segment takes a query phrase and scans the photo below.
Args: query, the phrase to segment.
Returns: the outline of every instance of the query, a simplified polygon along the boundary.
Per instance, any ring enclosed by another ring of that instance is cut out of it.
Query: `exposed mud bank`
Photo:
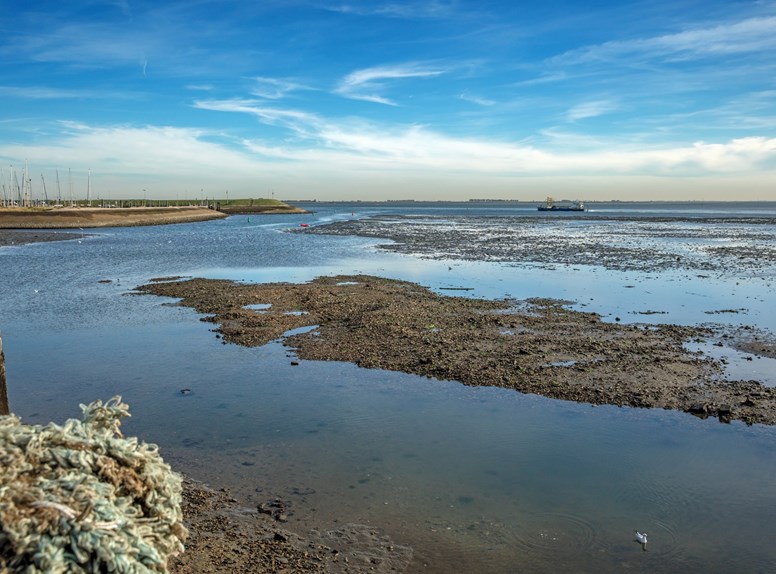
[[[754,381],[721,381],[718,362],[687,350],[683,343],[717,337],[711,329],[669,325],[645,326],[605,323],[597,314],[574,311],[555,300],[497,301],[437,295],[421,285],[369,276],[322,277],[305,284],[248,284],[206,279],[159,281],[139,287],[138,292],[180,298],[180,304],[192,307],[220,326],[215,330],[225,341],[248,346],[262,345],[300,327],[315,327],[310,331],[285,337],[303,359],[349,361],[366,368],[380,368],[457,381],[467,385],[503,387],[560,399],[596,404],[673,409],[727,421],[737,419],[752,423],[776,424],[776,390]],[[245,308],[257,304],[270,305],[264,309]],[[773,343],[763,343],[772,351]]]

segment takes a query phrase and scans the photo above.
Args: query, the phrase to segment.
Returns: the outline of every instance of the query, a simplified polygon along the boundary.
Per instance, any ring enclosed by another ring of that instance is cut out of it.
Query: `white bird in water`
[[[635,538],[636,536],[636,541],[643,545],[647,545],[647,533],[642,533],[638,531],[636,531]]]

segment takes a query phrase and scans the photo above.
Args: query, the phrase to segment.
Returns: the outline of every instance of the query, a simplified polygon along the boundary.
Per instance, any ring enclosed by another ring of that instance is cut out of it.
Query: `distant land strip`
[[[228,202],[215,203],[208,206],[190,206],[88,207],[18,207],[0,208],[0,229],[73,229],[159,225],[205,221],[224,218],[234,214],[253,214],[308,213],[304,210],[276,200],[235,200]]]

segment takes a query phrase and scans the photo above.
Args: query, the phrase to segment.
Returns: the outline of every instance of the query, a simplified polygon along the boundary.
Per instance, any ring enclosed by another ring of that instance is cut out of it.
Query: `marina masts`
[[[43,187],[44,195],[44,200],[46,205],[48,205],[48,199],[47,192],[46,188],[45,181],[43,174],[41,172],[41,178]]]
[[[57,193],[57,203],[61,205],[62,201],[61,195],[60,182],[59,178],[58,169],[56,169],[56,173]]]

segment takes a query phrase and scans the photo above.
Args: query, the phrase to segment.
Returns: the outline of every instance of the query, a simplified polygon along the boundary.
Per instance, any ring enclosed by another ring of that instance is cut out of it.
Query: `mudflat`
[[[377,245],[381,249],[428,259],[501,262],[506,264],[579,265],[599,266],[610,270],[651,272],[680,271],[707,274],[734,270],[760,276],[775,267],[776,257],[771,229],[776,222],[774,217],[643,217],[635,218],[597,215],[577,215],[565,220],[544,216],[496,216],[492,217],[380,215],[366,218],[336,222],[292,231],[310,234],[369,237],[387,240]],[[694,249],[675,249],[692,242]]]
[[[189,532],[184,553],[171,559],[168,565],[170,574],[201,572],[224,574],[247,572],[255,574],[286,572],[324,572],[332,574],[347,574],[405,572],[414,554],[410,547],[397,544],[372,525],[347,524],[328,531],[310,531],[301,536],[284,528],[283,520],[268,510],[275,505],[280,505],[282,501],[275,501],[252,508],[242,506],[224,490],[214,490],[201,483],[184,478],[182,511]]]
[[[546,299],[514,300],[490,300],[439,295],[418,284],[370,276],[321,277],[306,284],[246,284],[223,280],[164,278],[139,287],[136,292],[178,298],[181,304],[207,315],[202,319],[219,324],[215,330],[224,341],[254,347],[282,337],[302,359],[349,361],[366,368],[382,368],[477,386],[498,386],[560,399],[587,403],[680,410],[704,417],[713,415],[723,421],[740,420],[750,423],[776,424],[776,390],[757,381],[726,381],[720,377],[721,365],[712,358],[687,350],[683,343],[731,336],[709,328],[671,325],[625,325],[603,322],[598,314],[570,310],[564,302]],[[776,346],[770,341],[760,348],[762,356],[773,356]],[[285,336],[289,330],[310,326],[312,331]],[[246,308],[255,304],[271,305],[267,310]]]
[[[185,206],[183,207],[144,207],[122,208],[0,208],[0,229],[68,229],[157,225],[204,221],[225,218],[226,214],[205,207]]]
[[[6,246],[21,245],[30,243],[56,241],[77,239],[82,235],[79,233],[57,232],[37,231],[29,231],[7,230],[0,229],[0,247]]]

